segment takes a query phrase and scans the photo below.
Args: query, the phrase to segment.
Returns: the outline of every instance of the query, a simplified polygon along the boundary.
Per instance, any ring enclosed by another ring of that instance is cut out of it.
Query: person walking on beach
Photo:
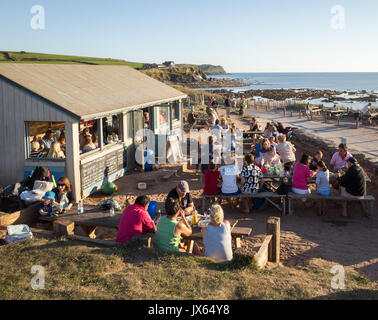
[[[227,96],[227,98],[225,100],[226,113],[226,117],[229,118],[231,113],[231,101],[230,96]]]

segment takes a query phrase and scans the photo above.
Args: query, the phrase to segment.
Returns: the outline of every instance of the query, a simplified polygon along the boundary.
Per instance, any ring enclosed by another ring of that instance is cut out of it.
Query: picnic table
[[[340,125],[340,118],[345,115],[347,111],[345,110],[325,110],[323,111],[324,115],[324,122],[327,123],[327,116],[334,117],[337,119],[337,125]]]
[[[83,214],[78,215],[75,210],[62,214],[56,217],[44,217],[42,220],[51,222],[60,227],[66,227],[73,223],[81,228],[83,232],[87,234],[88,238],[82,237],[72,237],[70,238],[89,241],[97,227],[104,227],[118,230],[119,225],[123,214],[119,212],[112,216],[111,216],[109,211],[100,210],[97,206],[92,206],[86,205],[85,210]],[[248,236],[253,230],[249,228],[237,228],[238,220],[236,219],[231,219],[229,220],[231,227],[231,234],[234,240],[236,247],[240,247],[240,238],[243,236]],[[192,235],[188,237],[183,237],[184,241],[187,245],[188,253],[192,253],[194,241],[202,240],[201,228],[197,225],[192,227]],[[151,243],[152,234],[147,234],[146,236],[149,246]],[[106,244],[101,239],[96,242]],[[54,230],[59,230],[59,228],[54,228]]]

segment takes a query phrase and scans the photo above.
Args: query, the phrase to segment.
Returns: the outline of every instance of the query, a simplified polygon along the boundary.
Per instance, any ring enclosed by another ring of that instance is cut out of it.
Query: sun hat
[[[181,181],[177,184],[177,187],[181,193],[188,193],[189,191],[189,186],[187,182],[183,180]]]
[[[55,200],[55,192],[51,191],[47,192],[46,193],[43,197],[42,199],[46,199]]]

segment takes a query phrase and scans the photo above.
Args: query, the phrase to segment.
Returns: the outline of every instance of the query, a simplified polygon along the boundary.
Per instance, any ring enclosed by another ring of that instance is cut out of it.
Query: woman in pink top
[[[301,159],[301,161],[295,164],[294,168],[294,172],[292,182],[292,191],[297,194],[305,195],[306,194],[310,194],[310,191],[308,187],[308,182],[309,184],[313,175],[313,174],[309,168],[310,161],[311,161],[310,157],[306,154],[304,154]]]

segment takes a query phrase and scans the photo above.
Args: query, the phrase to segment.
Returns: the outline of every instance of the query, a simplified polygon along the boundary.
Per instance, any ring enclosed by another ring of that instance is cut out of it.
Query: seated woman
[[[221,206],[217,204],[218,205],[213,205],[210,209],[210,222],[207,227],[202,229],[203,239],[204,244],[205,248],[204,256],[210,258],[220,261],[230,261],[233,259],[232,246],[232,240],[230,223],[226,220],[224,220],[224,214]]]
[[[65,158],[65,154],[64,153],[61,149],[59,142],[56,142],[56,141],[52,143],[51,147],[47,156],[48,159],[63,159]]]
[[[312,159],[309,167],[311,171],[315,171],[319,168],[317,168],[317,164],[322,160],[323,160],[323,155],[322,150],[321,152],[320,150],[316,152],[314,158]]]
[[[264,131],[264,135],[263,133],[264,138],[269,138],[274,135],[274,129],[272,124],[271,123],[267,123],[266,129]]]
[[[253,117],[250,124],[249,129],[250,131],[255,132],[253,131],[258,131],[259,129],[258,123],[256,119],[256,118]]]
[[[245,155],[245,160],[241,175],[241,194],[252,194],[258,192],[262,186],[263,182],[263,174],[261,170],[254,162],[254,156],[250,154]],[[243,213],[249,213],[252,207],[253,201],[250,207],[249,201],[253,199],[244,198],[243,201],[244,208]]]
[[[220,127],[221,126],[223,130],[222,134],[224,134],[229,130],[229,126],[225,119],[223,118],[222,118],[220,123]]]
[[[185,217],[185,213],[181,208],[178,199],[168,198],[165,205],[166,216],[163,216],[160,220],[158,224],[157,229],[154,240],[154,247],[162,250],[174,252],[185,251],[185,250],[179,247],[181,241],[182,235],[188,237],[192,234],[192,230]],[[177,219],[180,215],[182,219],[182,222],[178,222]]]
[[[324,196],[329,196],[331,193],[330,189],[329,172],[328,168],[322,160],[320,160],[317,164],[317,168],[318,170],[316,174],[317,193]],[[322,199],[322,200],[319,201],[319,210],[318,215],[325,215],[326,201]]]
[[[309,184],[313,175],[313,174],[309,168],[310,161],[310,157],[306,154],[303,154],[302,158],[301,158],[300,162],[296,163],[294,167],[294,171],[292,181],[292,191],[297,194],[303,195],[310,194],[311,192],[308,186],[308,182]]]
[[[86,137],[91,137],[90,131],[89,128],[84,128],[82,132],[79,135],[79,140],[80,148],[81,150],[84,146],[86,141]]]
[[[58,209],[59,213],[65,213],[65,211],[69,211],[72,207],[74,203],[74,199],[72,194],[70,180],[66,177],[61,177],[57,182],[57,186],[56,188],[52,190],[55,194],[55,202],[58,206]]]
[[[204,178],[204,186],[203,191],[204,195],[209,195],[213,196],[217,195],[220,191],[218,185],[218,183],[221,177],[219,170],[218,170],[216,165],[212,163],[210,163],[207,170],[205,171]],[[211,202],[212,202],[216,199],[215,198],[211,198]]]
[[[89,152],[97,148],[96,147],[93,143],[92,140],[92,138],[88,136],[85,137],[85,142],[83,148],[82,147],[83,153]]]
[[[273,166],[279,162],[280,160],[275,147],[271,145],[269,139],[265,138],[262,143],[260,152],[258,156],[257,162],[262,163],[260,164],[265,164]]]
[[[65,153],[66,151],[66,141],[65,137],[61,136],[60,136],[58,141],[60,145],[61,150]]]

